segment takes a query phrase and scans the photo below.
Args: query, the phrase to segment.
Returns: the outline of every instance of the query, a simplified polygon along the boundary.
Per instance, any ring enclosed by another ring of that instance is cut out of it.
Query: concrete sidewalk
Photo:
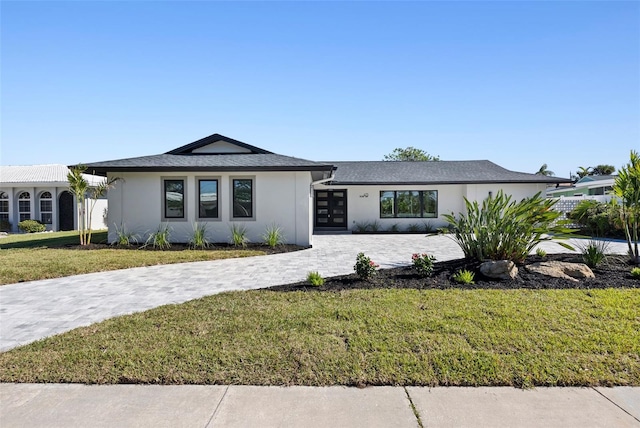
[[[362,389],[342,387],[175,386],[145,386],[131,385],[101,386],[46,384],[0,384],[0,424],[3,428],[16,427],[299,427],[561,427],[640,427],[640,388],[619,387],[613,388],[537,388],[530,391],[505,387],[487,388],[370,387]]]

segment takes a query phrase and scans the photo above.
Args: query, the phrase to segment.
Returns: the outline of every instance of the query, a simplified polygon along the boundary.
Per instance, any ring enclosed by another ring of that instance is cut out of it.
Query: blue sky
[[[282,154],[315,160],[378,160],[397,147],[415,146],[446,160],[489,159],[511,170],[534,172],[543,164],[563,178],[579,167],[605,163],[619,167],[627,162],[630,149],[640,150],[640,1],[440,2],[110,2],[0,2],[1,35],[1,165],[92,162],[162,153],[216,132]]]

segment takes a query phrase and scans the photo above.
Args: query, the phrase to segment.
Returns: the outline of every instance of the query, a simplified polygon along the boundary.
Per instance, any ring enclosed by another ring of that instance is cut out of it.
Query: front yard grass
[[[278,292],[266,290],[226,293],[113,319],[0,354],[0,382],[148,383],[169,384],[333,385],[492,385],[533,386],[640,385],[640,289],[558,290],[421,290],[377,289],[334,292]]]
[[[15,235],[0,239],[0,285],[27,281],[62,277],[80,274],[145,266],[254,256],[266,254],[262,251],[246,250],[220,250],[144,251],[132,249],[114,248],[103,248],[90,250],[71,248],[59,248],[66,245],[79,243],[78,231],[67,232]],[[92,238],[92,242],[106,241],[106,232],[96,232]]]

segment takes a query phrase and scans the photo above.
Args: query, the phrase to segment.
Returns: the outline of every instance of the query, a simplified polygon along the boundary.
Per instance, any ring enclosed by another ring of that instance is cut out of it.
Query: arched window
[[[40,196],[40,212],[41,222],[44,224],[52,224],[52,211],[53,205],[52,196],[50,192],[43,192]]]
[[[27,220],[31,219],[30,196],[29,192],[21,192],[18,197],[18,201],[19,221]]]
[[[0,192],[0,221],[5,220],[3,221],[8,221],[9,219],[9,204],[8,195],[4,192]]]

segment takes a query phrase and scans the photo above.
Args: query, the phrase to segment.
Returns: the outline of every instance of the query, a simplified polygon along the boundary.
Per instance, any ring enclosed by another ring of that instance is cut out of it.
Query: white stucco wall
[[[277,172],[207,173],[200,171],[196,172],[129,173],[115,172],[108,174],[122,178],[108,194],[109,204],[109,242],[114,241],[117,236],[115,228],[125,226],[128,231],[138,234],[143,241],[150,233],[156,231],[163,221],[162,215],[163,203],[162,178],[185,178],[185,219],[165,221],[171,226],[171,242],[187,243],[192,235],[193,223],[197,221],[197,178],[215,177],[219,179],[219,220],[199,221],[207,224],[207,237],[210,242],[230,242],[230,227],[232,223],[245,226],[247,230],[247,235],[251,242],[260,242],[267,227],[274,224],[282,228],[286,242],[304,246],[311,245],[312,236],[310,194],[311,173],[307,172]],[[255,199],[254,204],[255,215],[253,220],[231,218],[231,178],[253,178]]]
[[[357,223],[363,223],[377,221],[383,229],[388,229],[396,223],[402,231],[410,225],[415,224],[422,226],[423,222],[427,222],[435,228],[448,225],[442,214],[457,214],[465,209],[463,196],[471,201],[476,200],[480,201],[486,198],[490,191],[495,195],[500,188],[506,193],[512,195],[514,200],[518,201],[526,197],[531,197],[539,191],[545,192],[545,184],[484,184],[470,185],[456,184],[454,185],[438,185],[418,186],[414,185],[364,186],[338,186],[316,185],[314,189],[347,190],[347,224],[349,230],[353,230]],[[438,190],[438,218],[380,218],[380,191],[397,191],[408,190],[416,191],[425,190]]]

